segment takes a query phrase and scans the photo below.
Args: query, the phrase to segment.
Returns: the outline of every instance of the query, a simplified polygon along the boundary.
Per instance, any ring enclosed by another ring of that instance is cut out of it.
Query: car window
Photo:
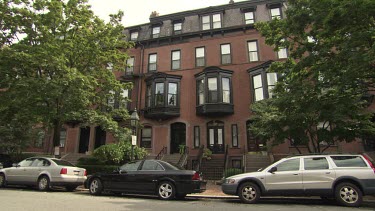
[[[294,159],[283,161],[285,162],[280,163],[276,166],[277,168],[278,173],[280,171],[294,171],[299,170],[300,164],[300,159],[298,158],[299,159]]]
[[[34,158],[28,158],[30,159],[26,159],[22,161],[18,164],[20,167],[27,167],[31,165],[34,160]]]
[[[160,164],[155,161],[146,160],[143,164],[141,171],[142,170],[164,170],[161,166]]]
[[[57,165],[62,166],[70,166],[74,167],[76,166],[71,163],[67,161],[63,160],[53,159],[53,160]]]
[[[32,164],[33,167],[45,167],[50,166],[51,163],[47,160],[46,159],[38,158],[40,159],[35,159],[35,160]]]
[[[367,165],[363,159],[359,156],[331,156],[332,160],[333,160],[337,167],[367,167]]]
[[[165,170],[183,170],[183,168],[173,165],[170,163],[163,161],[159,161],[162,166],[163,166]]]
[[[316,170],[329,169],[329,165],[327,159],[324,157],[314,157],[312,158],[304,158],[304,169],[307,170]]]
[[[135,162],[131,162],[127,163],[120,167],[120,170],[123,171],[134,171],[138,170],[139,167],[141,162],[143,161],[137,161]]]

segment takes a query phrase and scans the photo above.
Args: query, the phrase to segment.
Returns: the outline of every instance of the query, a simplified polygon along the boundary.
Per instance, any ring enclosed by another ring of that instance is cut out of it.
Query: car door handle
[[[326,174],[330,174],[332,172],[326,172]]]
[[[293,175],[300,175],[298,173],[294,173]]]

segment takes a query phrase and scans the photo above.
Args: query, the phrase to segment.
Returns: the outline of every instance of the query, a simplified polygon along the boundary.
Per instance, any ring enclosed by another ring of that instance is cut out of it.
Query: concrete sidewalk
[[[215,181],[210,180],[208,181],[207,182],[206,191],[202,193],[189,194],[186,196],[190,197],[194,197],[209,198],[238,198],[238,196],[228,195],[223,193],[221,189],[221,185],[217,184],[217,182]]]

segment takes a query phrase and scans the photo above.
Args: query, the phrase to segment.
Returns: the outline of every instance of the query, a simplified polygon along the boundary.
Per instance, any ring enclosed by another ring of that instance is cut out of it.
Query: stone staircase
[[[256,154],[248,154],[247,153],[246,158],[245,172],[252,172],[256,171],[261,168],[263,168],[271,164],[271,163],[270,159],[268,155]]]
[[[174,154],[165,154],[161,160],[171,163],[175,165],[177,165],[179,160],[181,156],[181,154],[176,153]]]
[[[211,159],[202,159],[200,170],[202,172],[204,180],[218,180],[222,179],[224,170],[224,156],[222,155],[213,155],[212,154]]]
[[[65,160],[75,165],[76,165],[79,159],[84,157],[88,157],[91,155],[88,155],[80,153],[70,153],[68,154],[67,154],[61,157],[61,159]]]

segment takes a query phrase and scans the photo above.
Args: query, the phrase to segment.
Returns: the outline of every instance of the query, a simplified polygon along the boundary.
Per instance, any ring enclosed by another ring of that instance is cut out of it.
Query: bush
[[[77,164],[78,165],[103,165],[104,163],[103,161],[98,159],[99,158],[93,157],[81,157],[83,158],[79,158]]]
[[[243,173],[244,172],[240,169],[234,168],[229,169],[225,170],[224,175],[225,178],[235,175]]]
[[[132,147],[130,143],[128,142],[121,142],[114,144],[110,144],[104,145],[94,150],[93,156],[99,160],[107,164],[120,164],[125,162],[131,160]],[[133,151],[134,155],[133,155],[135,159],[142,159],[146,157],[148,153],[144,148],[141,148],[137,146],[134,146]]]

